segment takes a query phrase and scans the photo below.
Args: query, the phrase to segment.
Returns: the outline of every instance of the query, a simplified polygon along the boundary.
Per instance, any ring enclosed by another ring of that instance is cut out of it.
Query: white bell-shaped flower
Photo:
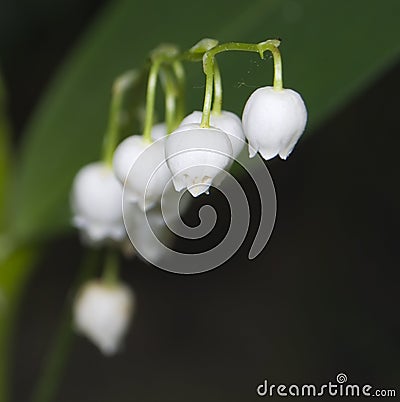
[[[290,154],[305,128],[307,120],[307,111],[302,97],[296,92],[290,89],[284,89],[278,90],[268,86],[255,90],[248,99],[244,108],[242,119],[244,131],[249,143],[249,156],[253,158],[258,151],[266,161],[272,158],[278,154],[282,159],[286,159]]]
[[[213,127],[207,128],[201,128],[199,124],[187,124],[180,127],[168,136],[166,142],[165,153],[168,165],[173,175],[173,183],[176,190],[180,191],[185,188],[195,197],[203,193],[208,193],[209,188],[216,176],[229,165],[232,157],[232,145],[227,135],[221,130]]]
[[[222,111],[220,114],[218,113],[211,112],[210,119],[210,125],[219,129],[225,132],[230,140],[232,145],[232,149],[233,157],[236,158],[242,150],[245,143],[245,137],[242,125],[241,119],[235,114],[231,112],[227,111]],[[202,111],[195,111],[187,116],[182,120],[181,125],[196,123],[198,124],[201,123],[202,117]]]
[[[127,138],[118,146],[114,154],[113,163],[114,172],[119,181],[124,184],[124,191],[130,201],[138,204],[142,210],[146,210],[152,207],[159,201],[164,188],[167,183],[172,177],[165,160],[165,141],[162,139],[149,144],[142,136],[135,135]]]
[[[92,341],[101,351],[105,355],[110,355],[115,354],[118,350],[122,340],[128,329],[132,316],[134,304],[134,297],[132,292],[129,287],[120,283],[112,284],[105,283],[99,280],[94,280],[87,283],[80,289],[74,302],[73,311],[73,317],[76,330],[84,335]]]
[[[74,226],[81,230],[84,240],[93,245],[100,244],[107,240],[120,241],[124,239],[126,235],[122,214],[122,187],[118,180],[114,176],[112,169],[102,162],[92,163],[82,168],[75,177],[72,188],[71,199],[71,206],[73,214],[73,222]]]

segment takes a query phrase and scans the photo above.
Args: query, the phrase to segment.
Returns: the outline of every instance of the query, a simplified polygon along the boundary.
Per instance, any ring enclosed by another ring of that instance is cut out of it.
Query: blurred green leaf
[[[400,12],[400,2],[393,0],[382,2],[359,0],[322,1],[308,0],[248,0],[244,6],[242,0],[219,1],[211,0],[189,3],[179,0],[144,2],[121,0],[112,3],[97,20],[55,79],[37,110],[26,132],[16,193],[14,227],[16,234],[22,237],[44,236],[66,230],[69,226],[68,194],[74,174],[82,165],[99,157],[103,134],[106,128],[111,85],[115,77],[125,70],[141,65],[148,51],[161,42],[174,42],[187,49],[203,37],[214,37],[221,41],[234,40],[257,42],[269,38],[279,37],[283,39],[281,50],[283,54],[285,86],[295,88],[302,94],[309,108],[309,131],[361,89],[397,59],[400,49],[398,38],[398,16]],[[224,81],[225,107],[240,113],[247,96],[257,86],[271,82],[271,61],[259,61],[256,55],[222,55],[221,66]],[[191,66],[190,83],[188,97],[190,108],[201,108],[204,82],[200,72],[200,65]]]
[[[9,380],[11,369],[9,365],[12,342],[12,334],[19,300],[22,291],[32,270],[32,266],[35,262],[39,251],[25,247],[17,250],[12,251],[6,256],[0,253],[0,350],[0,402],[4,402],[8,400],[9,388],[10,381]]]
[[[3,225],[5,220],[6,200],[6,196],[9,178],[9,171],[11,159],[10,155],[11,151],[10,140],[10,129],[9,124],[7,119],[6,104],[6,93],[3,81],[0,74],[0,229]]]

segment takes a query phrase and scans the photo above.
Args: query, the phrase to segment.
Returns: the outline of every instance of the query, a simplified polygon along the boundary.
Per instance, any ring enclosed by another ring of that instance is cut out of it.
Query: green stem
[[[114,91],[111,103],[109,122],[109,126],[106,134],[104,139],[103,152],[103,160],[107,165],[112,166],[113,154],[117,144],[118,140],[118,122],[119,112],[121,108],[122,104],[122,93]]]
[[[119,256],[117,251],[113,249],[109,248],[107,251],[106,256],[102,278],[104,282],[110,285],[113,285],[118,282],[119,278]]]
[[[66,304],[53,342],[50,350],[46,357],[43,370],[40,378],[34,391],[32,401],[35,402],[54,402],[57,391],[59,385],[62,380],[65,370],[70,350],[72,346],[74,338],[72,328],[72,323],[71,304],[69,299]],[[73,296],[81,285],[94,275],[95,270],[98,265],[98,253],[94,251],[90,251],[86,256],[79,271],[74,287]]]
[[[206,75],[206,83],[201,127],[205,128],[209,127],[211,107],[213,96],[213,87],[215,67],[215,56],[221,52],[230,51],[242,51],[259,53],[260,57],[263,58],[266,51],[270,51],[272,53],[274,60],[274,88],[278,90],[282,89],[282,66],[280,53],[278,49],[280,42],[277,40],[268,40],[257,44],[233,42],[225,43],[214,47],[204,53],[203,60],[203,70]]]
[[[204,100],[203,107],[203,111],[201,125],[199,125],[203,128],[208,128],[210,125],[210,115],[212,102],[213,92],[213,87],[214,81],[213,76],[214,72],[210,74],[206,74],[206,83]]]
[[[122,75],[115,80],[112,90],[112,96],[109,117],[109,123],[103,144],[103,160],[107,165],[112,166],[113,155],[119,140],[121,121],[121,115],[123,108],[123,103],[126,93],[137,80],[138,75],[136,71],[132,70]]]
[[[171,65],[178,82],[178,89],[173,78],[168,74],[164,73],[166,88],[166,111],[167,129],[170,133],[176,126],[176,121],[183,118],[185,101],[184,98],[185,73],[181,61],[182,57],[187,58],[191,57],[189,53],[179,54],[178,50],[175,46],[167,45],[162,45],[151,52],[151,59],[152,63],[149,74],[146,97],[146,108],[145,123],[143,133],[144,139],[150,142],[152,141],[151,132],[154,122],[154,111],[156,92],[158,74],[160,69],[163,64]],[[176,108],[176,98],[180,97],[180,104]]]
[[[215,114],[220,115],[222,110],[222,95],[223,97],[222,80],[220,70],[218,64],[215,59],[214,64],[214,94],[213,107],[212,112]]]
[[[186,84],[186,78],[185,71],[183,65],[180,61],[175,61],[172,65],[175,76],[178,84],[177,88],[178,90],[177,99],[176,122],[176,126],[179,125],[185,116],[186,96],[185,92]]]
[[[176,102],[179,90],[177,91],[175,80],[169,68],[165,67],[161,69],[161,79],[163,86],[165,94],[165,118],[167,129],[168,134],[172,132],[176,127],[177,102]]]
[[[146,107],[145,122],[143,134],[143,138],[149,142],[152,142],[151,131],[153,126],[155,101],[157,81],[158,74],[162,61],[159,59],[155,59],[152,64],[149,74],[148,81],[146,97]]]

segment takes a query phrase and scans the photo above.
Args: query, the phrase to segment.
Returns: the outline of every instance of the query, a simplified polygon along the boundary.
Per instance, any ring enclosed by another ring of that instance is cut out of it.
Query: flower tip
[[[172,179],[173,184],[176,191],[179,192],[185,188],[186,186],[179,177],[174,176]]]
[[[193,197],[197,197],[202,194],[205,193],[207,196],[209,193],[210,183],[197,183],[188,187],[188,190]]]
[[[249,158],[254,158],[256,154],[257,153],[250,150],[249,151]]]
[[[268,160],[273,159],[278,153],[275,149],[269,150],[271,149],[260,149],[259,151],[263,159],[267,161]]]
[[[253,158],[257,153],[258,151],[259,150],[250,145],[250,142],[248,145],[249,158]]]
[[[118,352],[118,348],[116,344],[97,344],[97,345],[101,352],[104,356],[109,357],[113,356]]]

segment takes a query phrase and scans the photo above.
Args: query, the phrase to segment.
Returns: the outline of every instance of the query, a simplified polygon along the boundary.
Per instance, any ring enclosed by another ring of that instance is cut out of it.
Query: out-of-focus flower
[[[80,170],[74,179],[71,196],[71,205],[73,213],[73,224],[81,231],[83,239],[90,244],[94,245],[102,243],[107,240],[120,241],[124,239],[126,234],[122,216],[122,186],[115,177],[111,169],[105,164],[101,162],[88,164]]]
[[[111,284],[105,283],[99,280],[94,280],[85,284],[79,291],[74,303],[73,313],[74,323],[77,331],[81,333],[91,340],[101,351],[105,355],[112,355],[117,352],[122,340],[128,329],[131,320],[134,304],[134,297],[130,288],[123,284],[119,283]]]
[[[142,136],[135,135],[127,138],[118,146],[114,154],[113,163],[114,172],[119,181],[125,185],[124,190],[129,200],[130,201],[139,205],[142,210],[146,210],[153,207],[160,199],[162,193],[166,185],[171,178],[171,174],[165,161],[165,141],[161,139],[152,143],[147,142]]]

